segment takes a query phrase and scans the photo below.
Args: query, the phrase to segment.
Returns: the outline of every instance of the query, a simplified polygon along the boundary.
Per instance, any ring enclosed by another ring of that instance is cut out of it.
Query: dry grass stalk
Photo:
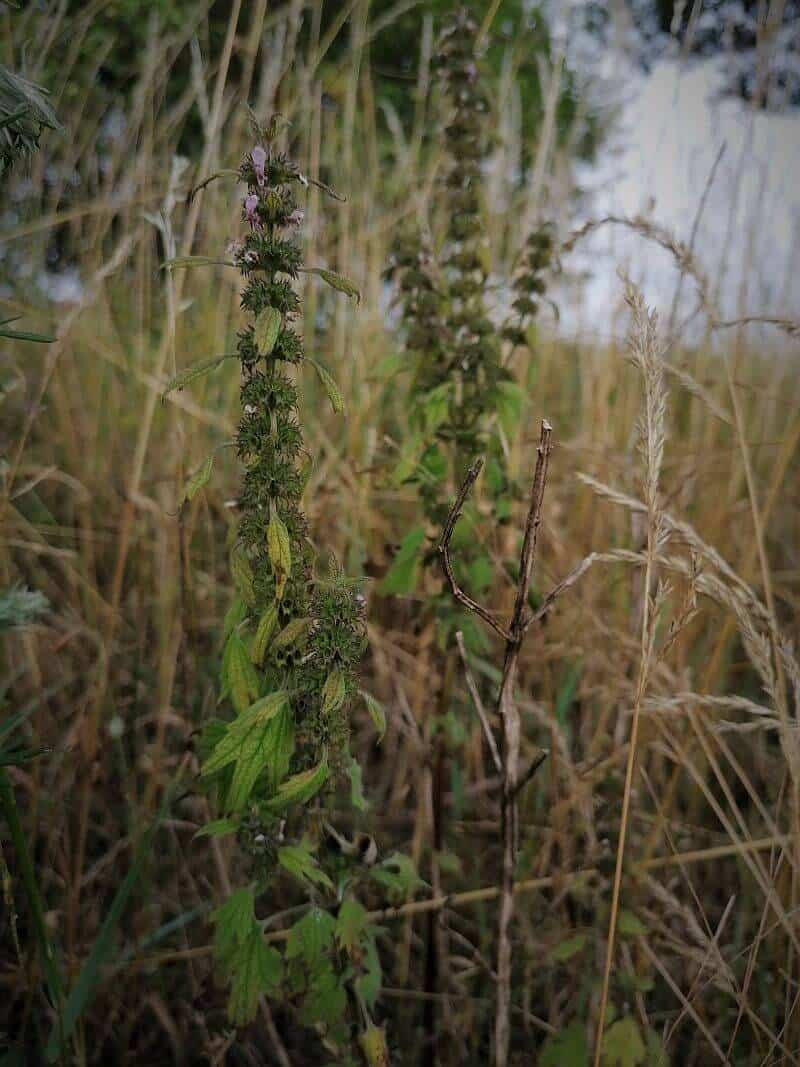
[[[665,531],[659,499],[659,487],[665,440],[666,395],[662,362],[658,349],[657,316],[647,310],[641,292],[629,282],[626,288],[626,300],[632,312],[632,324],[629,340],[631,358],[641,371],[644,387],[644,404],[639,426],[639,449],[643,459],[643,491],[647,520],[647,539],[644,588],[640,637],[640,661],[633,707],[611,906],[603,981],[596,1034],[594,1064],[600,1064],[617,925],[624,856],[629,816],[641,710],[654,660],[657,613],[651,593],[657,558],[665,540]]]

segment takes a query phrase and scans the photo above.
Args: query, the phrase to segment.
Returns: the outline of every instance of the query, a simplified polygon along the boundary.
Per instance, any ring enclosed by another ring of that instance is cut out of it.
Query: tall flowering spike
[[[297,374],[304,360],[303,342],[297,328],[301,302],[294,283],[302,266],[302,250],[295,233],[304,218],[294,194],[308,185],[293,162],[273,146],[274,131],[259,130],[259,143],[243,158],[237,174],[245,187],[241,215],[249,230],[233,247],[234,261],[246,279],[240,302],[250,321],[238,334],[238,355],[242,366],[241,412],[235,444],[244,472],[239,501],[240,517],[230,555],[232,577],[238,594],[225,619],[221,698],[233,709],[226,722],[213,721],[202,740],[202,781],[216,789],[225,829],[236,829],[240,845],[252,858],[256,886],[263,893],[280,864],[289,872],[317,870],[308,830],[307,807],[349,763],[349,704],[356,687],[355,671],[365,648],[364,600],[336,566],[324,581],[315,575],[316,560],[301,502],[309,459],[298,418]],[[218,959],[231,981],[230,1019],[238,1025],[252,1018],[260,994],[280,996],[281,955],[263,944],[250,890],[239,890],[215,915]],[[334,881],[320,869],[317,874],[317,896]]]
[[[300,455],[307,455],[298,418],[298,391],[290,366],[304,362],[303,342],[296,328],[301,303],[293,284],[302,265],[302,251],[295,234],[304,217],[294,196],[305,185],[295,164],[275,148],[267,135],[243,158],[238,175],[247,188],[244,200],[244,217],[251,226],[234,257],[247,282],[240,301],[253,320],[239,335],[238,350],[243,369],[241,392],[242,413],[237,436],[238,453],[244,468],[238,536],[253,579],[249,623],[254,634],[264,618],[274,616],[276,635],[259,650],[261,692],[289,692],[295,745],[290,772],[295,773],[317,766],[323,756],[334,769],[348,751],[347,699],[327,707],[323,695],[330,673],[337,671],[348,697],[355,689],[354,671],[365,647],[363,608],[347,582],[319,583],[314,576],[315,558],[300,500],[306,479]],[[259,781],[252,795],[259,797]]]

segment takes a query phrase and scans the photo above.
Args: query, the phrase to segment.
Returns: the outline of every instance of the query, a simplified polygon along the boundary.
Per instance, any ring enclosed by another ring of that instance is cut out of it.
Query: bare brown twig
[[[465,670],[467,685],[484,732],[492,759],[501,777],[501,829],[503,854],[498,925],[497,978],[494,1047],[494,1061],[497,1067],[505,1067],[508,1061],[510,1038],[512,949],[510,931],[514,913],[515,874],[518,839],[517,799],[520,791],[531,779],[548,754],[543,750],[536,755],[524,773],[520,776],[521,721],[514,693],[519,655],[526,634],[531,624],[542,620],[560,594],[573,585],[591,566],[596,557],[589,556],[552,590],[534,614],[527,605],[552,443],[552,426],[543,419],[520,559],[519,577],[511,621],[507,629],[490,613],[460,589],[454,577],[449,552],[452,532],[484,463],[480,458],[471,465],[448,516],[438,545],[447,579],[454,597],[490,625],[505,641],[504,663],[497,705],[501,726],[502,746],[498,748],[476,685],[468,667],[462,634],[456,636]]]

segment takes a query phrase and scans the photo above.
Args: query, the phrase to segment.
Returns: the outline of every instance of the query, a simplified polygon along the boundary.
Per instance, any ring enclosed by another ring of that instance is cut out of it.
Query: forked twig
[[[469,469],[450,511],[438,546],[445,574],[454,598],[491,626],[505,641],[504,663],[497,705],[501,726],[502,745],[498,747],[476,685],[468,666],[462,633],[457,634],[458,647],[464,666],[467,686],[482,727],[492,759],[501,779],[501,825],[503,855],[498,926],[497,974],[494,1046],[494,1061],[497,1067],[506,1067],[510,1042],[512,944],[510,935],[514,911],[515,875],[518,838],[517,799],[520,791],[531,779],[549,754],[541,749],[524,773],[520,776],[521,721],[514,694],[519,654],[526,634],[532,623],[541,621],[559,596],[577,582],[595,560],[594,555],[588,557],[551,591],[536,612],[530,612],[528,599],[551,449],[552,427],[543,419],[520,559],[519,576],[511,621],[507,628],[459,587],[454,575],[449,550],[453,530],[483,465],[483,459],[476,460]]]

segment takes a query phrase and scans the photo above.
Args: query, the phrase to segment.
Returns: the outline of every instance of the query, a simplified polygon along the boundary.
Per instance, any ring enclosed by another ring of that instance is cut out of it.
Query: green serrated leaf
[[[182,390],[196,379],[215,369],[227,360],[234,357],[236,353],[227,353],[195,364],[181,372],[168,381],[161,395],[163,401],[172,391]]]
[[[267,532],[268,552],[275,579],[276,597],[281,599],[291,571],[292,561],[289,535],[286,525],[275,511],[270,520]]]
[[[341,668],[337,666],[328,675],[322,689],[322,713],[327,714],[339,710],[344,703],[346,692],[346,677]]]
[[[235,587],[248,606],[252,607],[255,601],[254,582],[253,570],[243,545],[237,543],[232,549],[230,555],[230,568]]]
[[[269,725],[267,742],[272,755],[268,764],[264,771],[264,781],[270,796],[276,792],[288,773],[291,760],[294,750],[295,739],[293,717],[289,703],[272,719]]]
[[[315,360],[307,356],[306,361],[310,363],[316,371],[321,383],[327,394],[333,410],[335,414],[343,414],[345,411],[345,404],[343,396],[336,381],[327,369]]]
[[[513,437],[520,419],[525,397],[524,392],[518,384],[512,381],[503,381],[498,384],[495,399],[495,404],[500,424],[507,437]]]
[[[627,1016],[613,1023],[605,1031],[602,1044],[602,1061],[603,1067],[640,1067],[646,1062],[647,1052],[638,1024],[632,1017]]]
[[[255,1018],[259,997],[274,991],[280,984],[282,976],[282,958],[275,948],[266,945],[259,926],[255,925],[244,943],[238,950],[230,967],[231,989],[228,1004],[228,1017],[233,1026],[243,1026]]]
[[[286,956],[287,960],[298,958],[303,960],[309,969],[313,969],[319,962],[324,954],[332,945],[334,940],[336,924],[334,918],[326,911],[316,906],[311,908],[300,920],[291,927],[287,939]]]
[[[288,845],[278,849],[278,863],[292,875],[300,880],[306,879],[313,884],[323,886],[333,892],[334,888],[333,882],[319,866],[315,856],[311,852],[310,842],[305,837],[299,845]]]
[[[210,914],[215,925],[214,942],[215,955],[224,963],[235,950],[239,946],[245,942],[249,935],[255,920],[254,913],[254,896],[252,888],[244,887],[232,893],[222,905]]]
[[[265,655],[278,624],[278,616],[276,604],[272,604],[263,614],[257,627],[251,646],[251,659],[256,666],[261,666]]]
[[[363,956],[361,964],[363,972],[354,983],[355,990],[368,1009],[373,1009],[381,988],[382,970],[375,942],[374,936],[369,936],[362,940]]]
[[[239,825],[237,820],[230,818],[223,818],[208,823],[194,834],[194,838],[211,837],[222,837],[234,833],[238,830]]]
[[[329,771],[327,758],[323,758],[315,767],[295,775],[280,784],[274,797],[270,798],[266,804],[268,810],[277,813],[285,810],[293,805],[305,803],[318,793],[327,779]]]
[[[346,992],[341,979],[332,968],[328,967],[315,975],[304,998],[299,1017],[305,1025],[310,1026],[320,1023],[329,1026],[337,1022],[344,1013],[347,1001]]]
[[[350,952],[359,946],[362,934],[368,925],[369,919],[367,911],[358,901],[351,897],[347,897],[341,904],[336,921],[335,934],[337,943],[344,950]]]
[[[538,1063],[539,1067],[589,1067],[589,1050],[586,1038],[586,1025],[576,1021],[571,1023],[557,1034],[550,1035],[545,1042],[539,1056]]]
[[[247,618],[248,610],[247,605],[241,596],[236,595],[233,600],[223,619],[223,638],[226,642],[231,631],[235,629]]]
[[[226,800],[229,810],[239,810],[245,806],[259,774],[266,771],[279,759],[283,762],[287,762],[280,748],[282,740],[279,732],[272,728],[273,721],[288,710],[288,697],[283,690],[258,700],[229,724],[225,734],[218,742],[202,767],[201,776],[206,777],[217,773],[230,764],[235,764],[233,777]]]
[[[391,475],[390,481],[392,486],[397,488],[410,479],[415,473],[419,464],[421,456],[424,450],[424,443],[421,437],[415,434],[408,437],[401,447],[397,463]]]
[[[562,963],[567,961],[579,953],[584,948],[588,937],[584,934],[578,934],[573,937],[560,942],[550,953],[551,958],[556,961]]]
[[[373,868],[371,872],[373,879],[383,886],[391,896],[398,898],[406,898],[418,887],[423,884],[410,857],[395,851],[378,866]]]
[[[363,699],[374,726],[378,734],[378,742],[382,741],[386,731],[387,722],[385,710],[382,705],[374,696],[363,690],[359,690],[359,693]]]
[[[409,595],[417,586],[419,566],[426,534],[424,527],[417,527],[406,534],[389,569],[381,582],[380,589],[384,595]]]
[[[360,303],[361,295],[357,287],[348,279],[344,276],[332,271],[323,268],[315,267],[310,268],[300,268],[303,273],[315,275],[319,277],[334,289],[356,300],[356,303]]]
[[[633,937],[646,935],[646,928],[639,918],[633,913],[623,908],[618,914],[617,927],[619,935]]]
[[[262,356],[269,356],[273,350],[281,328],[281,316],[279,311],[272,307],[266,307],[261,311],[256,319],[254,327],[254,338],[257,349]]]
[[[448,419],[452,387],[450,382],[444,382],[427,393],[421,402],[426,431],[428,435],[432,435]]]
[[[196,496],[198,492],[208,484],[213,470],[214,454],[212,453],[205,459],[203,463],[193,475],[189,478],[185,484],[182,496],[182,500],[191,500]]]
[[[222,660],[222,689],[221,698],[229,695],[236,711],[241,713],[247,710],[259,694],[259,679],[243,641],[236,630],[232,630],[227,639]]]

